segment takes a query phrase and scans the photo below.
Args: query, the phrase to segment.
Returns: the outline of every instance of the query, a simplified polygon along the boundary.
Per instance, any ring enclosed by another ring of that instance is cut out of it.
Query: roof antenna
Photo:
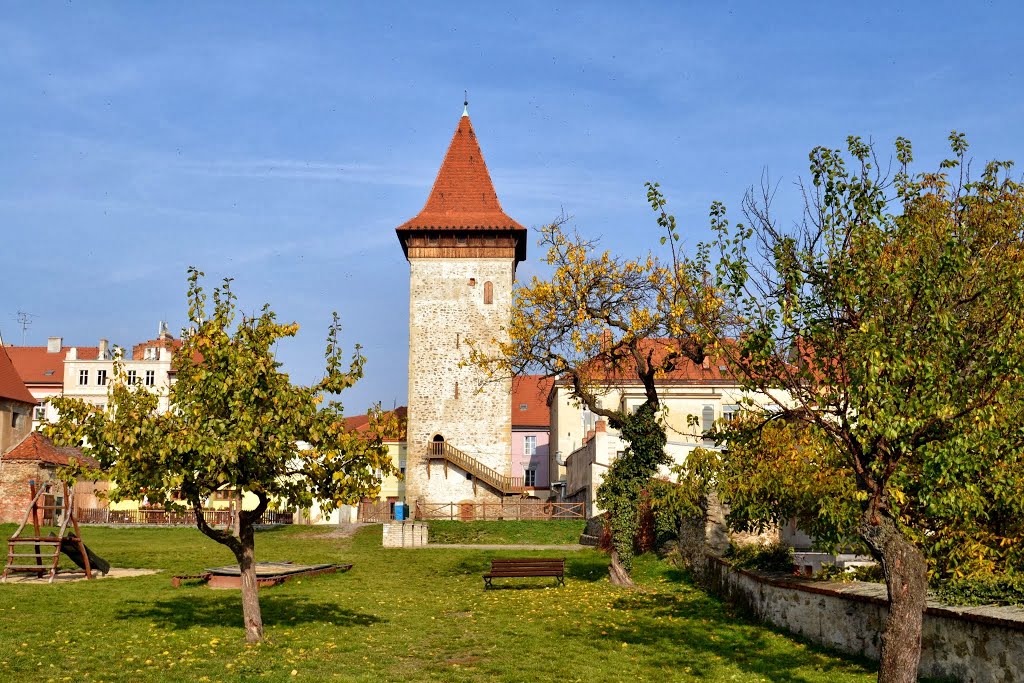
[[[22,346],[24,346],[27,329],[31,326],[33,317],[37,317],[33,314],[18,309],[17,314],[17,320],[22,329]]]
[[[464,111],[462,115],[464,117],[468,117],[468,91],[464,89]]]

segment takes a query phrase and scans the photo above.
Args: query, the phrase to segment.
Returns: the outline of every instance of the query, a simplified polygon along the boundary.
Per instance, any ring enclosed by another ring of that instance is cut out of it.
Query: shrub
[[[855,567],[850,573],[853,580],[865,582],[884,583],[885,581],[881,566],[877,564],[872,565]]]
[[[945,580],[936,587],[936,595],[942,602],[952,605],[1009,605],[1024,606],[1024,575],[1016,574],[1004,574]]]
[[[816,578],[827,581],[847,581],[852,580],[852,576],[843,569],[834,564],[823,564],[816,576]]]
[[[880,582],[884,582],[884,579],[880,565],[857,566],[848,570],[841,568],[834,564],[824,564],[816,577],[823,580],[846,582],[844,581]]]
[[[793,553],[792,548],[782,543],[775,542],[766,544],[759,544],[731,545],[725,555],[738,568],[769,572],[792,572],[793,566]]]

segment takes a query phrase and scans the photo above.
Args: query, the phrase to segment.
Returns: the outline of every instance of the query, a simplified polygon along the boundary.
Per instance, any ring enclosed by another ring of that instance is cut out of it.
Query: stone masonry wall
[[[512,258],[411,258],[410,263],[410,320],[408,446],[406,473],[406,499],[436,502],[493,501],[500,495],[481,482],[475,488],[462,471],[450,465],[446,477],[441,461],[434,461],[428,479],[426,465],[427,443],[440,434],[449,444],[500,473],[511,474],[511,381],[489,382],[483,372],[475,366],[459,367],[471,351],[467,338],[483,345],[500,336],[510,322],[513,263]],[[484,303],[485,282],[492,282],[494,303]]]
[[[888,613],[885,585],[854,582],[830,584],[799,579],[766,577],[735,569],[719,558],[709,558],[708,580],[714,591],[747,610],[759,619],[829,647],[878,660],[881,640],[880,634]],[[919,674],[927,677],[950,678],[967,683],[1010,683],[1024,680],[1024,609],[1007,607],[949,607],[929,600],[923,623],[922,652]]]

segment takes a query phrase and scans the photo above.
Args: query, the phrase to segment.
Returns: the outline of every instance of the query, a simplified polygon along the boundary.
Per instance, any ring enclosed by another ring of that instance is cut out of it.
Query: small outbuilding
[[[77,448],[59,447],[39,432],[32,432],[0,456],[0,523],[21,523],[31,502],[29,480],[35,481],[37,488],[48,482],[57,480],[57,470],[75,460],[95,468],[98,464],[93,458],[86,456]],[[106,486],[106,482],[77,482],[74,489],[75,507],[79,509],[96,507],[97,501],[96,492]],[[53,504],[61,505],[64,501],[54,499]]]

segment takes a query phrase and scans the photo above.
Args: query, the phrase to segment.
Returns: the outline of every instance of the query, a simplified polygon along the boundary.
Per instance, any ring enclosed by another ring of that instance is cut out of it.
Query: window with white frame
[[[528,467],[524,469],[524,486],[529,487],[536,487],[536,469],[533,467]]]
[[[132,386],[136,384],[137,380],[137,370],[127,370],[127,381],[128,385]]]
[[[40,404],[34,408],[33,413],[33,419],[36,421],[46,421],[46,409],[45,404]]]
[[[97,371],[97,385],[106,385],[107,381],[107,372],[104,368]]]
[[[79,371],[79,385],[83,386],[88,385],[89,379],[89,370],[85,369]]]
[[[722,417],[724,421],[729,422],[736,420],[739,414],[739,405],[722,405]]]
[[[145,370],[145,385],[149,387],[154,386],[155,382],[155,370]]]
[[[523,451],[525,456],[532,457],[536,454],[536,443],[537,437],[533,435],[524,436],[524,446]]]

